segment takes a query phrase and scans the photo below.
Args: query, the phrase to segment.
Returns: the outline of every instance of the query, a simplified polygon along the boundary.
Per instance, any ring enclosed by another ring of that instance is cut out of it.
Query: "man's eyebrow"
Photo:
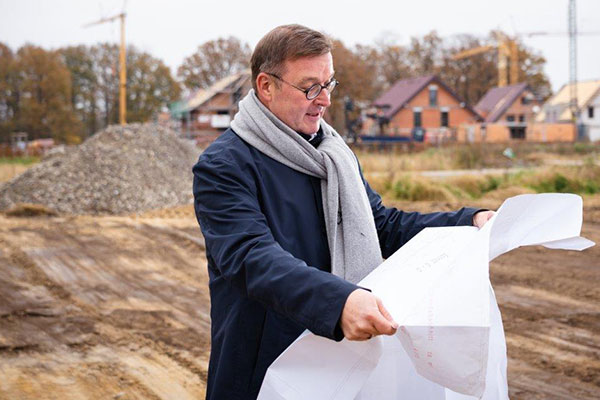
[[[312,84],[320,82],[319,81],[319,79],[314,77],[306,77],[302,79],[298,84],[300,86],[310,83]],[[334,77],[334,73],[332,73],[328,80],[329,81]]]

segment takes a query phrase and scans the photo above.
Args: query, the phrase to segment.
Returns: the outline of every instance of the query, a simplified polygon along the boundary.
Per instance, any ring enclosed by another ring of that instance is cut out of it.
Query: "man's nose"
[[[314,99],[316,105],[318,105],[324,107],[329,107],[331,104],[329,91],[326,89],[322,89],[318,96]]]

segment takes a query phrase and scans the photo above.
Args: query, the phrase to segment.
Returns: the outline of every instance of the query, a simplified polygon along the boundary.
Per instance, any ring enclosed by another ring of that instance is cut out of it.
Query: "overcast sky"
[[[385,35],[397,38],[403,44],[407,44],[411,36],[419,36],[435,29],[443,37],[458,33],[468,33],[484,36],[491,30],[499,28],[510,34],[535,31],[567,32],[567,0],[387,0],[329,0],[274,1],[268,0],[234,1],[128,0],[125,5],[127,16],[127,42],[163,60],[174,72],[185,57],[191,55],[199,45],[208,40],[233,35],[254,46],[263,35],[275,26],[288,23],[299,23],[327,33],[349,45],[359,43],[368,44]],[[6,43],[14,50],[28,42],[50,49],[70,45],[119,41],[119,22],[83,28],[83,24],[120,13],[125,3],[121,0],[0,0],[0,42]],[[546,71],[555,91],[568,81],[568,36],[522,38],[526,45],[542,53],[547,59]],[[580,80],[600,79],[600,35],[578,37],[578,71]],[[578,31],[600,31],[600,0],[577,0]]]

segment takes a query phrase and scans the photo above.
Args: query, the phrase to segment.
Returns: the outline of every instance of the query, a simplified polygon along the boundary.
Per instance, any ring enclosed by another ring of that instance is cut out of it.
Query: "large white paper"
[[[336,342],[305,332],[271,365],[267,372],[258,399],[263,400],[296,399],[440,399],[508,399],[506,375],[506,347],[501,317],[489,279],[489,261],[506,252],[523,245],[543,245],[549,248],[579,250],[592,246],[593,242],[579,236],[582,223],[582,199],[572,194],[518,195],[505,201],[496,214],[481,230],[473,227],[445,227],[424,229],[358,284],[372,290],[382,301],[400,327],[394,336],[375,338],[365,342]]]

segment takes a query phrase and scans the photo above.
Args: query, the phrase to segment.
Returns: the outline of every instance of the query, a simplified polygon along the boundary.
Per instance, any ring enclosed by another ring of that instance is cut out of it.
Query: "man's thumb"
[[[377,303],[380,313],[390,322],[393,329],[397,329],[399,325],[395,322],[393,318],[389,312],[385,307],[382,302],[378,297],[377,299]]]

